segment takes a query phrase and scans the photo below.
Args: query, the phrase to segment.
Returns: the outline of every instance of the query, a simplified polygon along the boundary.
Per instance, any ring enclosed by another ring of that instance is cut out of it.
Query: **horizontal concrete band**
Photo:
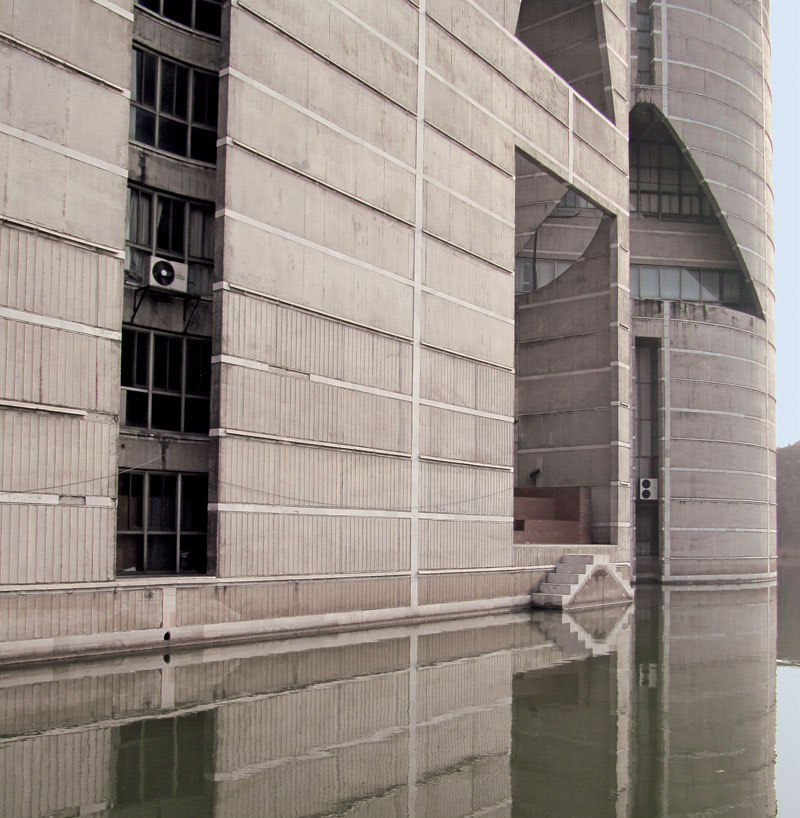
[[[282,638],[310,633],[429,620],[507,611],[529,607],[532,599],[527,595],[424,605],[419,606],[343,612],[303,616],[128,631],[65,637],[43,638],[0,643],[0,664],[8,664],[77,657],[159,650],[175,647],[270,638]]]

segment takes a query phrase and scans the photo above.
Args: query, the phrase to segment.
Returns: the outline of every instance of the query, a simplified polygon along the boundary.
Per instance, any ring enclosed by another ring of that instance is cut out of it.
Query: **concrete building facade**
[[[20,658],[227,638],[520,607],[563,554],[592,551],[640,580],[770,579],[775,571],[773,335],[767,5],[756,0],[661,2],[514,0],[229,0],[74,0],[37,7],[1,0],[2,192],[0,318],[6,355],[0,383],[0,656]],[[529,486],[586,488],[592,542],[515,542],[514,493]],[[639,480],[656,481],[644,498]]]

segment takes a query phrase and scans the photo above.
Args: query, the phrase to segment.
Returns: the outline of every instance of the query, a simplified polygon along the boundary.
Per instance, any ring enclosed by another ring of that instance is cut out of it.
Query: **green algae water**
[[[262,642],[81,663],[42,665],[0,671],[0,816],[34,818],[79,816],[281,818],[360,817],[538,816],[550,818],[642,818],[674,816],[791,816],[800,802],[800,738],[800,601],[800,569],[786,569],[777,587],[638,589],[635,605],[572,613],[533,612],[279,642]]]

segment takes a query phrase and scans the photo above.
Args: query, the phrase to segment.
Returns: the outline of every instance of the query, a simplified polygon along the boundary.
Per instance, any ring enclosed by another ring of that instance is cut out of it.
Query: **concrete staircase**
[[[590,494],[587,487],[528,487],[515,489],[514,498],[514,543],[519,545],[536,544],[556,545],[561,544],[590,544],[591,538]]]
[[[537,591],[532,594],[532,605],[536,607],[562,609],[598,606],[628,602],[634,597],[629,583],[620,575],[615,566],[602,556],[587,554],[569,554],[561,557],[558,563],[542,582]]]

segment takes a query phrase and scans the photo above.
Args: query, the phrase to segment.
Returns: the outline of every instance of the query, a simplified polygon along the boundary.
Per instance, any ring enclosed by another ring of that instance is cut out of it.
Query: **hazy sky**
[[[800,208],[796,202],[800,191],[800,173],[798,159],[800,145],[800,0],[771,0],[770,28],[773,57],[771,74],[773,103],[772,116],[774,151],[773,179],[775,195],[776,284],[777,402],[777,442],[780,447],[800,440],[800,280],[797,248],[800,243]]]

